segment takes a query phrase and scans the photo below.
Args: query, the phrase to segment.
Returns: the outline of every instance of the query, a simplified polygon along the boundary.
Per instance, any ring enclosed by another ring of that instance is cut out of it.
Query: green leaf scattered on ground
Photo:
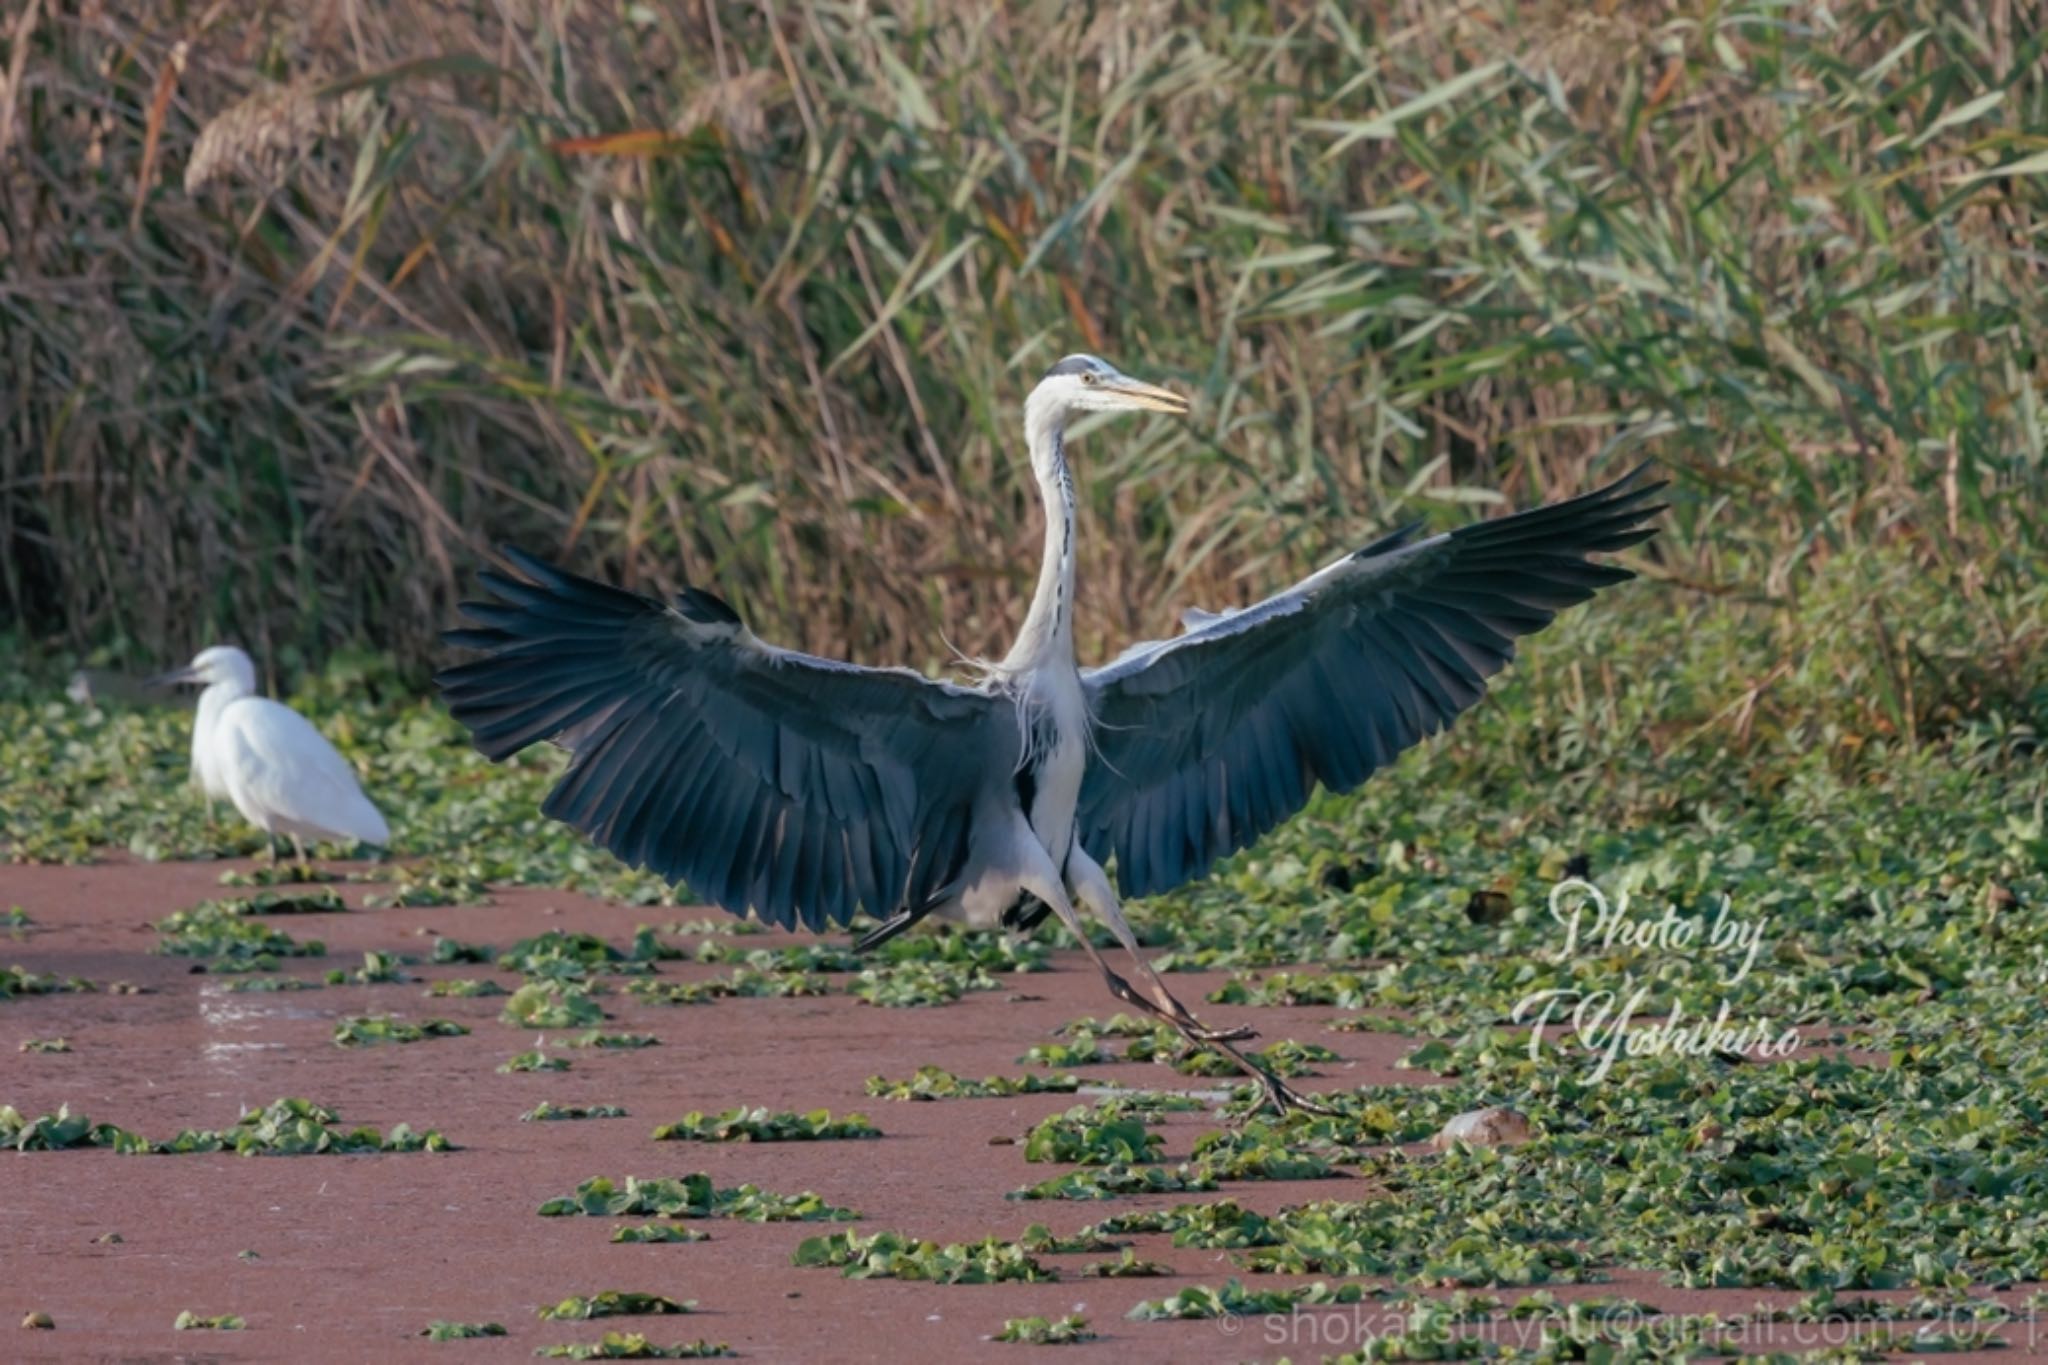
[[[431,1323],[418,1334],[432,1341],[440,1342],[506,1336],[508,1330],[501,1324],[493,1322],[481,1323],[469,1323],[437,1320]]]
[[[868,1235],[845,1232],[807,1238],[801,1242],[791,1260],[798,1267],[839,1267],[846,1278],[863,1279],[889,1278],[947,1284],[984,1284],[1013,1281],[1035,1283],[1058,1278],[1021,1247],[991,1238],[975,1243],[938,1244],[884,1231]]]
[[[727,1345],[706,1340],[664,1346],[653,1343],[643,1335],[635,1333],[606,1332],[598,1342],[550,1345],[537,1349],[535,1353],[539,1357],[579,1360],[641,1359],[698,1359],[731,1357],[734,1353]]]
[[[429,998],[475,998],[499,996],[510,994],[505,988],[494,980],[471,978],[434,980],[425,993]]]
[[[852,1221],[859,1216],[850,1210],[831,1206],[811,1192],[791,1196],[768,1193],[750,1184],[728,1189],[715,1188],[708,1176],[700,1173],[683,1177],[625,1178],[622,1183],[600,1176],[581,1182],[573,1195],[547,1200],[538,1211],[542,1216],[586,1215],[685,1218],[721,1217],[753,1222],[796,1221]]]
[[[1065,1074],[1047,1077],[1030,1074],[1015,1078],[992,1076],[976,1081],[958,1076],[938,1066],[922,1066],[909,1079],[893,1081],[881,1076],[871,1076],[866,1083],[866,1093],[872,1097],[917,1101],[962,1098],[988,1098],[1040,1093],[1072,1093],[1082,1086],[1080,1078]]]
[[[345,1047],[416,1043],[432,1038],[462,1036],[471,1033],[467,1027],[449,1020],[435,1018],[414,1022],[387,1015],[347,1016],[337,1021],[332,1032],[336,1045]]]
[[[1354,1304],[1362,1301],[1366,1291],[1356,1283],[1333,1286],[1323,1281],[1292,1288],[1250,1290],[1234,1277],[1220,1287],[1190,1286],[1163,1300],[1139,1302],[1126,1316],[1133,1320],[1206,1319],[1292,1313],[1299,1307]]]
[[[1041,1345],[1074,1344],[1095,1340],[1097,1334],[1089,1330],[1087,1320],[1083,1315],[1076,1313],[1053,1319],[1030,1317],[1006,1320],[1003,1329],[992,1338],[997,1342]]]
[[[1073,1171],[1009,1193],[1005,1197],[1012,1200],[1103,1200],[1139,1194],[1198,1192],[1216,1189],[1215,1179],[1202,1171],[1184,1164],[1172,1170],[1156,1165],[1134,1166],[1118,1163],[1104,1166]]]
[[[693,1111],[679,1121],[656,1128],[652,1136],[656,1141],[765,1142],[832,1140],[879,1138],[883,1134],[862,1115],[853,1113],[835,1121],[828,1110],[821,1109],[802,1114],[741,1107],[712,1116]]]
[[[538,1310],[538,1315],[545,1320],[584,1320],[612,1316],[687,1314],[695,1309],[695,1301],[679,1301],[651,1293],[608,1290],[589,1296],[573,1296]]]
[[[612,1231],[610,1240],[615,1243],[685,1243],[709,1240],[711,1235],[699,1229],[671,1222],[616,1226]]]
[[[234,1331],[243,1329],[246,1325],[243,1317],[232,1315],[204,1316],[189,1310],[179,1312],[173,1323],[173,1330],[209,1330]]]
[[[571,1037],[554,1039],[554,1045],[559,1047],[588,1048],[611,1050],[634,1050],[657,1046],[660,1040],[653,1035],[642,1033],[610,1033],[592,1029]]]
[[[616,1118],[628,1117],[628,1112],[622,1107],[608,1104],[586,1105],[557,1105],[544,1101],[519,1116],[525,1122]]]
[[[514,991],[501,1011],[501,1019],[505,1022],[533,1029],[561,1029],[582,1027],[601,1023],[605,1016],[602,1008],[582,985],[544,982],[528,982]]]

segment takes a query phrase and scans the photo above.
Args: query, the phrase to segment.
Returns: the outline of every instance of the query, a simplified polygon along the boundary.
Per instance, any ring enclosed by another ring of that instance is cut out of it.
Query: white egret
[[[191,757],[193,778],[210,799],[224,798],[270,838],[274,862],[278,835],[289,837],[301,863],[306,860],[302,838],[358,841],[382,847],[390,842],[387,822],[361,790],[352,767],[309,721],[282,703],[257,694],[255,669],[247,653],[233,646],[214,646],[200,652],[187,667],[161,675],[155,682],[203,684],[193,730]]]

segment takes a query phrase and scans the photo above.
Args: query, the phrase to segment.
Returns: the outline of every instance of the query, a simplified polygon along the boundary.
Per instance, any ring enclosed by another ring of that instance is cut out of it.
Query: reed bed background
[[[1169,630],[1181,606],[1243,603],[1391,522],[1556,497],[1652,457],[1677,480],[1675,512],[1647,560],[1666,625],[1709,611],[1749,632],[1726,693],[1750,716],[1789,672],[1832,690],[1845,722],[1913,737],[1986,709],[2047,717],[2043,377],[2048,70],[2039,8],[2003,0],[1795,3],[984,3],[88,3],[28,0],[0,28],[0,640],[152,663],[235,637],[284,671],[349,645],[390,652],[414,680],[489,547],[510,540],[652,591],[693,580],[731,598],[761,634],[824,651],[931,667],[1002,647],[1028,596],[1040,532],[1018,427],[1021,396],[1058,355],[1084,349],[1197,396],[1188,422],[1123,423],[1082,440],[1083,617],[1091,649]]]

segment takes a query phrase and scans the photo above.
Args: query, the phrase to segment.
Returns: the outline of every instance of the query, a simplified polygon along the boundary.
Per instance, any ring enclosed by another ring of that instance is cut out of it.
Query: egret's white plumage
[[[284,704],[255,693],[255,669],[246,652],[231,646],[214,646],[199,653],[188,667],[166,677],[170,681],[204,683],[195,719],[191,751],[193,779],[210,798],[226,798],[247,819],[270,836],[357,841],[380,846],[390,842],[387,822],[360,789],[354,770],[309,721]]]

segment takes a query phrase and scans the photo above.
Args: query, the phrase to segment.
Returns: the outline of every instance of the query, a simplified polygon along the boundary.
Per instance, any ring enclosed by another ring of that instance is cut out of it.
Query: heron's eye
[[[1081,377],[1083,384],[1089,386],[1095,386],[1098,382],[1098,376],[1092,372],[1084,372]]]

